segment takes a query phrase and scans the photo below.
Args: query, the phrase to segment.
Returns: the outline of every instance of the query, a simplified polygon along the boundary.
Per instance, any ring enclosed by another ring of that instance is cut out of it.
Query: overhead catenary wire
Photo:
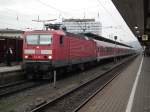
[[[67,16],[71,17],[69,18],[74,18],[70,13],[66,12],[54,7],[51,5],[45,3],[40,0],[35,0],[37,1],[43,5],[49,8],[51,8],[57,11],[61,14],[63,13],[68,15]],[[81,29],[82,30],[83,30],[82,26],[80,24],[82,23],[76,22]]]
[[[0,20],[0,23],[3,23],[3,26],[7,25],[6,29],[7,27],[8,29],[8,25],[10,28],[14,28],[14,26],[16,26],[16,23],[10,23]],[[14,29],[18,29],[18,30],[20,29],[16,27],[16,28]],[[19,27],[21,27],[20,25]]]
[[[10,16],[11,15],[16,17],[19,16],[27,16],[25,17],[29,16],[33,16],[29,13],[30,14],[26,14],[20,15],[20,13],[19,12],[12,10],[14,9],[5,8],[5,12],[4,10],[5,13],[2,14],[6,14],[6,13]],[[37,16],[42,16],[43,15],[43,11],[39,10],[38,9],[40,8],[35,8],[33,5],[32,10],[32,11],[35,10]],[[51,15],[56,15],[51,13],[50,13],[47,11],[46,10],[46,14]],[[12,14],[13,13],[15,14]],[[30,19],[30,21],[31,21],[31,20]]]
[[[5,17],[16,19],[18,22],[22,20],[23,21],[27,23],[31,22],[33,19],[29,20],[26,20],[24,16],[23,18],[23,15],[21,15],[16,11],[12,10],[14,9],[10,9],[6,7],[5,6],[5,10],[6,8],[4,16],[7,16]],[[59,12],[59,19],[61,14],[62,17],[64,17],[62,15],[69,16],[67,17],[74,18],[70,13],[63,11],[48,4],[43,2],[44,1],[38,0],[34,0],[41,4],[47,8],[57,10],[55,11]],[[81,29],[82,31],[83,29],[80,24],[82,24],[77,22],[78,25]],[[43,13],[39,13],[42,11],[38,12],[40,11],[36,12],[37,13],[39,14],[36,16],[39,16]],[[34,6],[34,4],[32,8],[33,10],[37,10]],[[47,11],[46,9],[46,13],[51,14]],[[26,14],[26,16],[30,16],[28,15]],[[14,14],[12,14],[13,11]],[[7,12],[8,15],[6,15]],[[22,18],[24,19],[19,19]]]
[[[70,13],[66,12],[54,7],[53,6],[46,3],[40,0],[35,0],[39,3],[42,4],[42,5],[55,10],[62,14],[62,13],[66,15],[69,15],[70,17]]]
[[[9,19],[10,21],[13,20],[17,23],[18,20],[19,25],[18,23],[18,27],[22,27],[24,23],[24,27],[28,25],[27,24],[31,23],[33,19],[36,19],[34,18],[29,17],[31,18],[26,18],[28,17],[32,14],[26,14],[20,15],[20,13],[19,12],[9,8],[5,7],[4,9],[6,10],[2,11],[5,13],[0,13],[1,16],[2,14],[2,17],[6,18],[5,17]],[[44,11],[40,11],[40,13],[37,7],[36,9],[33,5],[32,9],[36,11],[37,16],[40,15],[42,16],[43,12]],[[4,18],[3,20],[1,20],[1,23],[5,23],[6,24],[7,23],[8,25],[8,22],[2,22],[2,21],[6,21],[5,20]],[[45,12],[50,15],[55,15],[48,12]]]
[[[109,12],[109,9],[108,11],[106,7],[105,9],[105,7],[100,0],[97,0],[98,2],[106,12],[113,20],[114,23],[117,24],[118,24],[116,20],[113,15]],[[128,35],[128,32],[124,29],[122,28],[124,27],[121,27],[122,31],[126,32]],[[129,28],[130,32],[131,32],[130,28],[127,26]],[[122,25],[121,24],[121,26],[122,26]]]
[[[57,8],[52,6],[52,5],[46,3],[40,0],[34,0],[41,4],[47,8],[53,9],[59,12],[59,16],[60,14],[63,15],[68,16],[72,18],[74,18],[70,13],[63,11]],[[19,14],[19,13],[16,12],[15,16],[13,17],[16,18],[17,21],[17,17],[19,22],[21,17]],[[83,29],[81,25],[81,22],[77,22],[78,25],[81,29],[82,31]],[[30,22],[33,20],[28,20],[26,21],[24,17],[22,21]],[[34,11],[34,9],[37,10],[37,8],[35,8],[34,4],[32,8],[33,8]],[[40,16],[40,12],[38,12],[39,14],[38,15]],[[11,9],[9,9],[7,10],[11,11]],[[47,11],[45,12],[49,13],[49,11]],[[12,11],[14,12],[13,9]],[[9,15],[10,15],[10,14],[9,13]]]
[[[40,10],[40,8],[36,7],[34,5],[32,6],[32,12],[33,10],[36,12],[37,15],[40,15],[43,14],[43,11]],[[7,7],[4,8],[7,9],[7,12],[8,10],[15,13],[16,15],[19,15],[19,12],[16,11]],[[45,11],[47,14],[49,14],[49,15],[54,15],[53,13],[50,13],[48,11]],[[25,15],[28,16],[29,14],[23,14]],[[6,10],[5,11],[6,11]],[[9,12],[8,12],[9,13]]]

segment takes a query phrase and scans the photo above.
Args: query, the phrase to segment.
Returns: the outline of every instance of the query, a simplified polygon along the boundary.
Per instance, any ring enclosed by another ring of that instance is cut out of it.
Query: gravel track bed
[[[100,88],[104,85],[111,79],[116,75],[116,71],[117,69],[117,74],[120,68],[120,71],[121,69],[120,67],[125,68],[123,67],[127,64],[125,64],[119,67],[119,68],[115,69],[115,71],[113,70],[114,71],[109,73],[105,75],[104,75],[96,80],[91,82],[91,83],[85,86],[84,86],[70,94],[64,97],[57,101],[50,104],[51,105],[46,106],[46,110],[45,108],[42,112],[71,112],[81,104],[94,93]],[[99,73],[99,70],[96,70],[97,73]]]
[[[30,88],[33,88],[40,85],[45,84],[45,82],[39,82],[39,83],[27,80],[25,81],[20,81],[20,83],[13,84],[11,85],[7,85],[3,87],[0,87],[0,98],[2,98],[10,95],[24,91]]]
[[[0,89],[0,97],[2,97],[9,94],[10,96],[10,94],[15,92],[16,90],[16,92],[23,89],[33,86],[35,83],[31,82],[25,82],[21,83],[7,87]]]
[[[113,66],[114,66],[114,63],[110,63],[106,65],[102,64],[102,66],[99,66],[94,68],[90,70],[84,71],[84,72],[69,76],[64,79],[58,80],[56,83],[56,88],[53,88],[53,83],[51,83],[34,88],[32,88],[23,92],[18,93],[8,97],[4,98],[3,97],[0,101],[0,110],[2,110],[2,112],[11,112],[9,111],[18,112],[25,112],[29,110],[39,103],[40,102],[44,101],[48,99],[51,100],[55,99],[55,98],[60,96],[68,91],[69,91],[90,80],[98,76]],[[98,73],[94,72],[96,71],[99,70],[99,72]]]
[[[103,85],[112,77],[114,76],[110,75],[112,76],[108,75],[107,77],[104,77],[99,80],[98,80],[86,87],[78,90],[78,91],[73,93],[70,95],[69,95],[62,100],[56,104],[55,103],[52,105],[48,107],[49,108],[43,111],[46,112],[70,112],[72,111],[77,107],[83,102],[90,96],[95,92]]]

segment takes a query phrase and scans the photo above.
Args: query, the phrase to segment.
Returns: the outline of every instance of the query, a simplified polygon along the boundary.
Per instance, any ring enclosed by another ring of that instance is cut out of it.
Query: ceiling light
[[[135,29],[138,29],[138,26],[134,26]]]

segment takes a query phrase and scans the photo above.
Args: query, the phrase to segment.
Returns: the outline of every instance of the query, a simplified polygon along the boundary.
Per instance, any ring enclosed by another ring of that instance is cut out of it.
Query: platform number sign
[[[147,41],[148,39],[148,35],[142,35],[142,41]]]
[[[117,36],[114,36],[114,39],[117,40]]]

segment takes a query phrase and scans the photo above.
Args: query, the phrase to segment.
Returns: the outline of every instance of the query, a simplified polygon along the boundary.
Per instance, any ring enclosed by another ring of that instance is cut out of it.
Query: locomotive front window
[[[38,35],[27,35],[26,40],[27,44],[32,44],[33,45],[38,44]]]
[[[51,35],[47,35],[41,34],[39,35],[27,35],[26,40],[27,44],[34,45],[46,45],[51,44],[52,40],[52,39]]]
[[[40,39],[39,44],[45,45],[50,44],[51,44],[51,39],[52,41],[51,35],[40,35]]]

